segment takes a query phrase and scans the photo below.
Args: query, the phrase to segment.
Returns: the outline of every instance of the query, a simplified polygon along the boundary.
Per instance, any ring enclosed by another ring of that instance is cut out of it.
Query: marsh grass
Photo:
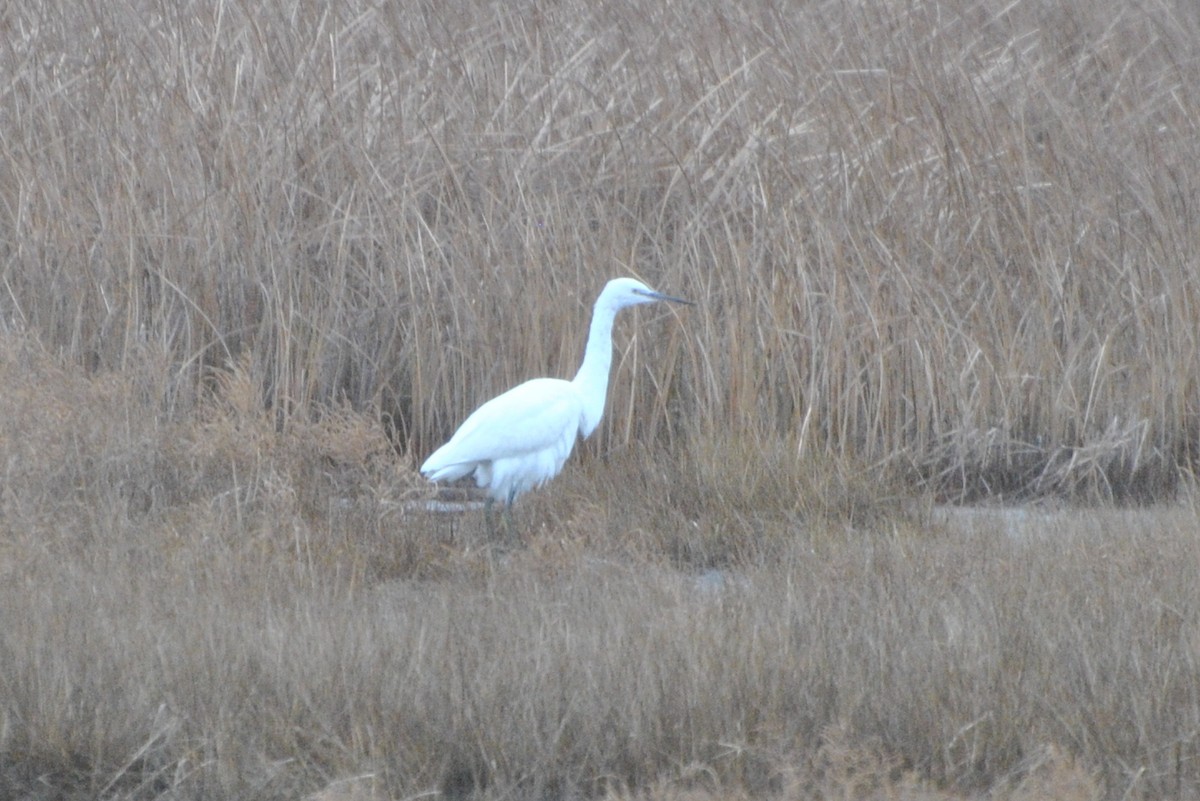
[[[4,791],[15,796],[48,786],[67,797],[182,798],[408,797],[412,795],[655,798],[781,797],[1031,798],[1176,797],[1196,790],[1198,592],[1194,508],[996,512],[934,517],[889,500],[877,481],[779,458],[768,478],[720,482],[686,462],[673,480],[665,457],[618,454],[586,460],[520,508],[521,543],[495,544],[474,515],[447,517],[422,511],[427,492],[394,456],[379,422],[348,410],[282,426],[259,404],[245,404],[255,384],[238,364],[212,377],[212,393],[186,422],[157,425],[160,400],[137,370],[89,377],[32,344],[8,341],[1,364],[6,385],[3,438],[7,449],[0,582]],[[739,453],[727,444],[710,458],[734,463]],[[756,510],[777,495],[792,500]]]
[[[37,404],[8,399],[5,440],[51,444],[67,430],[67,459],[27,458],[5,478],[3,569],[4,787],[14,795],[48,785],[71,797],[292,798],[347,786],[364,798],[407,797],[421,793],[632,798],[969,796],[986,791],[999,798],[1170,797],[1196,790],[1198,592],[1194,508],[1026,513],[1019,527],[1000,512],[944,521],[886,508],[852,523],[837,505],[818,514],[812,503],[754,516],[758,487],[705,504],[659,498],[653,461],[618,484],[628,462],[592,460],[522,509],[524,545],[491,550],[465,515],[450,528],[402,502],[419,496],[409,472],[375,456],[387,439],[378,425],[348,411],[302,427],[277,429],[271,415],[238,407],[246,378],[236,368],[213,381],[220,390],[192,422],[145,441],[148,429],[121,420],[151,420],[156,401],[132,378],[82,378],[50,358],[18,348],[5,353],[6,381],[20,371]],[[80,396],[94,399],[86,415],[63,412]],[[665,513],[664,507],[694,509],[694,521]],[[41,487],[57,495],[29,506]]]
[[[1082,4],[971,4],[952,13],[931,4],[781,9],[768,4],[644,10],[619,2],[578,10],[464,6],[421,12],[351,5],[327,13],[269,4],[254,15],[220,4],[181,8],[148,2],[93,5],[82,15],[50,3],[10,19],[5,152],[5,319],[90,369],[125,368],[149,346],[163,352],[177,407],[190,408],[209,368],[245,358],[267,404],[285,417],[342,401],[385,414],[399,447],[426,453],[481,399],[532,374],[568,372],[580,353],[588,306],[605,277],[628,271],[703,302],[695,311],[626,327],[604,442],[674,442],[728,432],[759,442],[796,437],[806,451],[892,464],[947,497],[1063,495],[1146,501],[1172,493],[1195,448],[1194,175],[1197,157],[1189,43],[1196,15],[1185,3],[1105,10]]]
[[[1197,15],[1190,3],[558,4],[122,3],[14,5],[0,19],[0,465],[0,796],[87,798],[507,797],[710,798],[1163,798],[1198,792],[1194,474],[1197,436]],[[620,319],[607,417],[560,478],[518,507],[519,539],[490,542],[477,515],[435,515],[414,466],[480,401],[532,375],[570,375],[578,361],[595,292],[618,272],[699,302],[686,310],[639,309]],[[935,519],[930,503],[987,499],[1166,505],[1039,516],[1016,532],[1003,517]]]

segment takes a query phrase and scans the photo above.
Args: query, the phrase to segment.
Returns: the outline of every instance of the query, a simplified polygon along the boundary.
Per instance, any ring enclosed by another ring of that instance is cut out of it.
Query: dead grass
[[[284,798],[344,790],[368,798],[405,797],[436,791],[452,796],[891,798],[1177,797],[1195,791],[1197,620],[1195,510],[1185,505],[1151,511],[994,512],[947,518],[905,512],[850,481],[839,486],[858,501],[822,506],[797,470],[766,488],[685,472],[665,496],[666,458],[591,460],[519,509],[523,544],[489,543],[477,515],[431,517],[414,504],[425,492],[387,451],[383,429],[351,411],[277,428],[272,413],[243,403],[251,384],[239,366],[213,377],[214,392],[190,422],[156,427],[158,400],[135,372],[86,378],[28,344],[7,342],[2,379],[26,390],[5,395],[6,474],[0,558],[3,789],[12,796],[51,786],[67,797]],[[807,499],[753,513],[762,491]]]
[[[146,1],[91,7],[87,16],[53,4],[8,20],[5,157],[0,179],[6,207],[5,320],[90,368],[124,368],[150,345],[170,359],[177,406],[193,405],[208,369],[244,357],[267,403],[284,416],[343,400],[385,414],[400,447],[426,453],[480,399],[533,374],[568,371],[580,352],[587,307],[604,278],[627,271],[704,302],[683,319],[628,326],[604,442],[702,440],[725,431],[763,441],[796,438],[804,450],[893,465],[947,497],[1063,495],[1141,501],[1171,494],[1195,454],[1196,325],[1191,197],[1197,146],[1190,44],[1196,12],[1182,2],[1143,7],[980,2],[952,11],[933,4],[783,10],[768,4],[647,10],[620,3],[522,13],[511,7],[420,13],[350,4],[326,15],[267,5],[252,19],[219,3],[183,11]]]
[[[380,4],[60,3],[10,8],[0,27],[0,553],[0,796],[79,798],[516,797],[679,798],[1172,798],[1197,793],[1195,506],[1188,496],[1197,454],[1197,59],[1200,20],[1190,3],[966,3]],[[522,543],[488,542],[478,518],[422,512],[428,490],[412,469],[480,400],[534,374],[570,374],[580,354],[590,302],[605,278],[629,272],[700,304],[677,314],[642,310],[621,320],[607,418],[560,479],[517,509]],[[932,500],[1033,499],[1169,505],[1032,518],[1028,526],[929,515]]]

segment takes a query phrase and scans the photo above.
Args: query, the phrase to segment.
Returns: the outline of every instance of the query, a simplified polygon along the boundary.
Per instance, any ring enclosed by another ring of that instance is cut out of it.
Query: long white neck
[[[576,386],[584,402],[583,420],[580,429],[584,437],[590,436],[601,420],[605,406],[612,356],[612,329],[617,310],[611,303],[605,303],[603,297],[598,300],[594,309],[583,361],[572,383]]]

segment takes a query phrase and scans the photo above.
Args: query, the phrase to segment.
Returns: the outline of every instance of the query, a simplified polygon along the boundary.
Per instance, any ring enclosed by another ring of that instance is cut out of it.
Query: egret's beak
[[[656,301],[664,301],[688,305],[695,305],[694,302],[660,293],[655,291],[645,291],[638,289],[634,289],[633,292]]]

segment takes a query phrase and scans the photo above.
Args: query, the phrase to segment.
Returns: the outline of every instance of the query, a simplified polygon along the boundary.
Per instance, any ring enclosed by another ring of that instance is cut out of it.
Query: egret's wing
[[[448,442],[432,454],[421,467],[421,472],[434,480],[450,480],[469,474],[479,462],[490,462],[554,448],[568,435],[573,440],[579,428],[582,411],[582,403],[575,388],[567,381],[543,378],[528,381],[485,403],[468,417]]]

